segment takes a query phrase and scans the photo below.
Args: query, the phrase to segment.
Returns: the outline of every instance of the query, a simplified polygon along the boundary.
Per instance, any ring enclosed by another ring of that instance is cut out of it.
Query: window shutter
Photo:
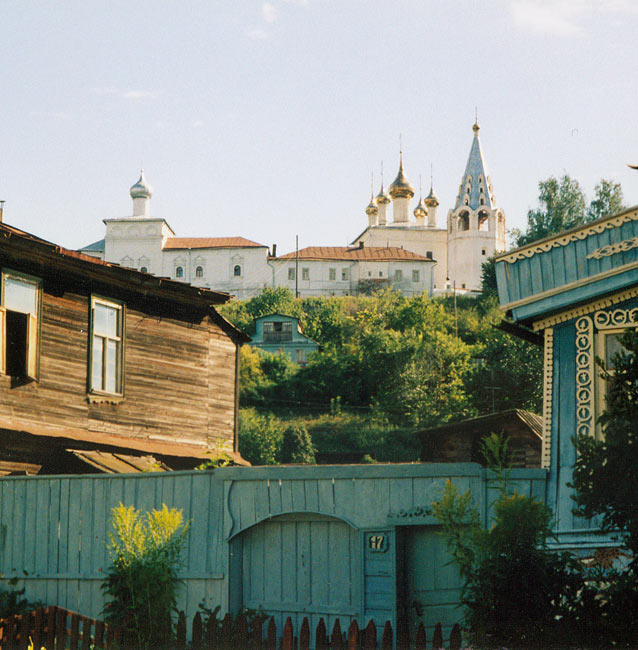
[[[5,358],[6,352],[6,324],[5,309],[2,307],[0,307],[0,373],[6,373],[6,362]]]
[[[38,356],[37,352],[38,330],[38,321],[36,316],[32,314],[29,314],[27,328],[27,337],[26,364],[27,376],[33,379],[37,379],[37,366]]]
[[[89,391],[93,389],[93,356],[94,334],[94,328],[95,310],[93,304],[91,304],[89,323],[88,354],[87,390]]]

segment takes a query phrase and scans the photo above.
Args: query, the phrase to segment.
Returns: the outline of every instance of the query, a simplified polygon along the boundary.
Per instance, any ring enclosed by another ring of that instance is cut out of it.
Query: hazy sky
[[[478,109],[481,141],[498,203],[505,209],[508,228],[524,226],[527,210],[537,204],[538,180],[567,172],[578,179],[589,197],[601,176],[622,183],[627,204],[638,204],[638,173],[627,169],[626,162],[638,163],[638,0],[271,0],[37,1],[0,0],[0,199],[6,199],[5,222],[74,249],[104,236],[103,218],[132,214],[129,187],[136,181],[142,161],[153,190],[152,215],[165,218],[179,236],[242,236],[290,252],[298,233],[301,245],[347,245],[365,228],[372,171],[376,195],[384,161],[386,188],[396,176],[401,132],[406,174],[418,192],[420,174],[427,194],[431,164],[434,171],[434,188],[440,200],[439,226],[452,206],[470,148],[475,105]]]

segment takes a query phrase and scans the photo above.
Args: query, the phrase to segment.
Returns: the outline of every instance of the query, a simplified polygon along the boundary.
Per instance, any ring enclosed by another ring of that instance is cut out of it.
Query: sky
[[[419,194],[420,179],[427,195],[431,174],[439,202],[439,227],[454,202],[472,142],[472,126],[477,110],[483,152],[498,204],[505,210],[508,229],[525,227],[527,211],[538,204],[538,181],[567,173],[578,180],[589,198],[601,177],[622,183],[626,205],[638,204],[638,175],[626,163],[638,164],[638,0],[143,0],[75,1],[0,0],[0,198],[5,200],[5,222],[69,248],[77,248],[104,237],[103,219],[133,214],[129,191],[142,165],[153,192],[151,215],[165,218],[177,236],[242,236],[266,245],[278,244],[278,254],[294,251],[296,234],[300,245],[347,245],[366,227],[372,175],[375,195],[379,188],[382,163],[386,188],[397,174],[401,139],[406,175]]]

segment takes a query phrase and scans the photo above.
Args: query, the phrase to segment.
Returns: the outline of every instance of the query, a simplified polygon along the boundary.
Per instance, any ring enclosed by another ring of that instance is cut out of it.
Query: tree
[[[311,464],[315,464],[315,450],[311,439],[307,429],[304,424],[293,423],[286,427],[284,431],[281,452],[281,463]]]
[[[528,228],[523,232],[517,229],[512,231],[515,246],[523,246],[535,241],[583,224],[587,222],[623,210],[623,197],[621,185],[603,178],[595,187],[594,198],[588,206],[582,189],[579,183],[568,175],[564,175],[560,180],[552,177],[539,183],[539,207],[528,212]]]

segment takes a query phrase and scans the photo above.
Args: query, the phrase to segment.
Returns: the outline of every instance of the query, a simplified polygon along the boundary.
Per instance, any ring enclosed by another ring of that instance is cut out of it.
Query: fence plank
[[[249,636],[248,631],[248,623],[246,617],[241,611],[236,620],[235,631],[235,647],[240,648],[248,648],[248,640]]]
[[[381,646],[381,650],[393,650],[393,632],[391,624],[388,619],[385,624],[382,636]]]
[[[233,650],[234,646],[233,639],[233,620],[231,614],[227,613],[222,620],[221,635],[219,647],[223,650]]]
[[[340,621],[337,617],[334,624],[330,640],[330,650],[344,650],[344,646],[340,623]]]
[[[66,648],[66,641],[67,631],[66,627],[67,611],[61,608],[58,608],[56,618],[56,635],[55,642],[57,648]]]
[[[287,617],[284,625],[282,641],[282,650],[293,650],[293,636],[292,621],[290,616]]]
[[[328,650],[328,639],[327,632],[324,619],[320,617],[320,619],[316,629],[315,636],[315,650]]]
[[[462,643],[461,632],[459,624],[455,624],[452,629],[450,637],[450,650],[460,650]]]
[[[181,610],[178,614],[178,619],[176,629],[176,637],[175,646],[176,650],[184,650],[186,646],[186,638],[187,634],[185,613]]]
[[[82,639],[81,650],[90,650],[91,644],[91,629],[94,623],[98,623],[91,619],[83,617],[82,623]],[[38,646],[34,646],[36,650],[39,650]]]
[[[443,646],[442,627],[440,622],[436,624],[433,636],[432,646],[433,650],[441,650],[445,647]]]
[[[78,650],[79,632],[79,626],[80,620],[78,615],[74,613],[71,615],[70,630],[69,650]]]
[[[347,650],[358,650],[359,646],[359,627],[357,621],[353,620],[350,625],[348,631]]]
[[[421,621],[418,626],[416,635],[415,644],[415,650],[426,650],[426,638],[425,627]]]
[[[30,622],[31,617],[30,613],[25,613],[20,618],[19,641],[18,648],[21,650],[27,650],[29,642]]]
[[[371,618],[364,631],[363,636],[363,645],[362,643],[363,650],[377,650],[377,630],[374,622]]]
[[[57,607],[48,607],[45,611],[47,624],[46,633],[45,637],[46,641],[45,643],[47,648],[54,648],[55,631],[55,627],[57,618]]]
[[[43,644],[42,643],[44,623],[44,612],[43,608],[40,608],[35,611],[34,615],[33,628],[30,635],[33,643],[33,647],[39,650]]]
[[[262,630],[263,620],[261,616],[257,616],[252,620],[251,636],[250,641],[251,645],[249,646],[250,650],[261,650],[262,644]]]
[[[407,618],[404,613],[401,613],[397,620],[397,650],[410,650],[410,640],[409,627]]]
[[[310,650],[310,630],[308,618],[304,616],[302,623],[299,636],[299,650]]]
[[[270,617],[267,629],[267,633],[266,650],[277,650],[277,636],[276,625],[274,619],[274,617]]]
[[[105,623],[102,621],[96,621],[95,626],[94,647],[99,650],[102,650],[104,647]]]

